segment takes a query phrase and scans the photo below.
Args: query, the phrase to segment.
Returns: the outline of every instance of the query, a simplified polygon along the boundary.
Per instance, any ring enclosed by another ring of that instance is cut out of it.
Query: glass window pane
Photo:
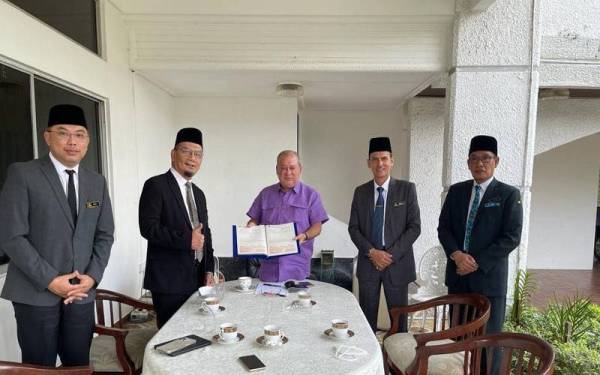
[[[98,55],[97,21],[96,14],[96,0],[7,0],[20,8],[74,40]]]
[[[31,112],[30,93],[30,75],[16,70],[4,65],[0,64],[0,187],[3,187],[6,177],[6,172],[9,165],[14,162],[31,160],[34,157]],[[4,264],[8,262],[8,258],[0,249],[0,264]]]
[[[99,106],[98,102],[53,84],[47,82],[36,77],[35,82],[36,115],[38,143],[38,153],[39,157],[48,154],[48,148],[44,141],[43,134],[47,127],[49,110],[53,106],[57,104],[72,104],[80,106],[84,111],[87,123],[87,128],[90,138],[90,142],[86,156],[82,161],[81,165],[96,172],[101,173],[100,140],[98,128],[98,114]]]
[[[33,146],[30,94],[30,75],[0,64],[0,186],[3,186],[6,176],[6,169],[12,162],[30,160],[34,157]]]

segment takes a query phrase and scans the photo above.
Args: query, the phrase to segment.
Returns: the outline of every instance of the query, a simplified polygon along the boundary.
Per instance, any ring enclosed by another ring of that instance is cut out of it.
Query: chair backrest
[[[485,331],[485,326],[489,318],[491,306],[489,300],[483,295],[472,293],[466,294],[450,294],[412,305],[401,307],[395,307],[389,310],[392,318],[392,327],[384,339],[393,334],[399,331],[400,314],[414,313],[420,311],[433,310],[433,318],[430,332],[417,334],[414,336],[418,346],[424,345],[429,341],[436,340],[449,339],[457,341],[466,339],[473,336],[482,335]]]
[[[438,245],[427,250],[423,255],[419,263],[419,282],[420,286],[418,294],[428,295],[433,297],[447,294],[447,289],[444,283],[445,276],[446,262],[447,262],[446,255],[442,247]]]
[[[428,371],[428,360],[430,356],[443,354],[458,353],[463,353],[463,374],[468,375],[481,374],[482,353],[485,353],[487,364],[491,364],[494,353],[499,353],[499,375],[513,374],[518,375],[549,375],[553,373],[554,361],[554,351],[551,345],[539,338],[525,334],[503,332],[475,337],[462,341],[450,344],[425,346],[418,347],[415,359],[407,371],[408,375],[426,375]],[[487,366],[486,373],[490,375],[493,371],[492,366]]]
[[[93,370],[89,367],[68,367],[56,368],[24,364],[4,361],[0,361],[0,375],[91,375]]]

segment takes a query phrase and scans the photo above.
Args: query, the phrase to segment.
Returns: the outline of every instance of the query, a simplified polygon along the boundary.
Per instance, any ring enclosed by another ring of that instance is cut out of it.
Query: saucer
[[[236,286],[233,288],[236,292],[244,294],[250,293],[254,293],[256,291],[256,287],[257,286],[253,285],[248,289],[243,289],[238,286]]]
[[[200,313],[204,314],[205,315],[209,315],[211,314],[210,310],[207,309],[209,308],[201,307],[199,309]],[[220,304],[218,311],[214,313],[220,313],[224,311],[225,311],[225,307],[221,305]]]
[[[265,336],[264,335],[257,337],[256,341],[258,344],[264,347],[277,347],[282,346],[282,345],[287,343],[288,342],[288,338],[285,336],[283,336],[283,337],[279,343],[275,344],[267,344],[265,340]]]
[[[333,330],[330,328],[326,330],[325,329],[324,333],[326,336],[332,339],[337,340],[344,340],[352,337],[356,334],[351,330],[348,330],[347,332],[347,336],[345,337],[338,337],[333,334]]]
[[[226,345],[235,344],[243,340],[245,337],[244,335],[238,332],[237,336],[237,340],[229,342],[227,341],[225,341],[217,334],[212,337],[212,341],[219,344]]]

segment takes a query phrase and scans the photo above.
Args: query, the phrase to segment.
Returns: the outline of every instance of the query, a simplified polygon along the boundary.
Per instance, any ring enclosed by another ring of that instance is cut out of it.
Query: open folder
[[[234,256],[246,256],[273,257],[299,253],[299,247],[298,243],[295,239],[297,232],[295,223],[288,223],[276,225],[259,225],[250,227],[233,225],[233,250]]]

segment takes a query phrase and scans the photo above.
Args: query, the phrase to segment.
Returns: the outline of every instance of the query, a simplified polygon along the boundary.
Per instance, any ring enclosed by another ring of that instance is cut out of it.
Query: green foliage
[[[514,290],[514,297],[509,318],[511,322],[517,325],[521,325],[524,311],[530,307],[531,297],[537,288],[537,286],[530,272],[526,270],[518,270],[515,281]]]
[[[551,301],[543,312],[530,306],[528,297],[523,298],[522,290],[526,287],[524,275],[517,276],[519,288],[515,283],[515,302],[517,298],[516,294],[520,292],[520,301],[526,301],[518,307],[518,319],[513,318],[514,307],[504,326],[505,331],[528,333],[546,340],[555,348],[555,375],[600,375],[600,306],[591,303],[589,299],[577,296],[559,301],[556,297]]]
[[[594,314],[590,307],[592,304],[589,299],[577,296],[572,299],[567,297],[564,301],[560,302],[556,298],[548,304],[546,311],[546,319],[548,323],[548,330],[553,341],[565,343],[572,341],[578,341],[589,331]]]

